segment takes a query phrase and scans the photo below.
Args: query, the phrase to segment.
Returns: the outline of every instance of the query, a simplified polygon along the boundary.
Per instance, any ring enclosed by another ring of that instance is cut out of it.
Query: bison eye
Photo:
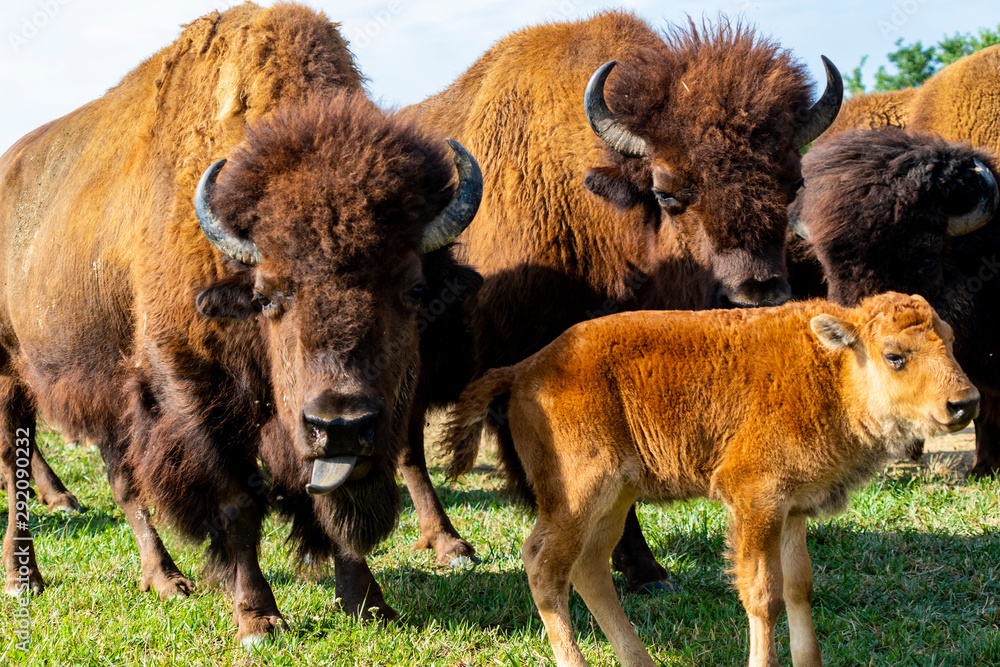
[[[411,288],[402,294],[402,299],[405,304],[412,306],[419,306],[423,303],[427,290],[425,283],[421,282]]]
[[[917,269],[918,273],[923,276],[929,276],[937,271],[939,264],[938,258],[930,257],[924,260]]]
[[[895,353],[886,353],[884,356],[887,362],[894,370],[899,371],[903,369],[905,361],[903,356]]]
[[[684,211],[686,204],[672,194],[658,190],[652,190],[661,208],[665,209],[670,215],[678,215]]]
[[[257,308],[263,313],[268,314],[273,313],[276,309],[276,304],[267,297],[258,291],[254,290],[254,301]]]

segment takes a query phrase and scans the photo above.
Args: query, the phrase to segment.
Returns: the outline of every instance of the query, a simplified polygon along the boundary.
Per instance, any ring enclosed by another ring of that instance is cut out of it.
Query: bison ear
[[[607,200],[622,209],[631,208],[643,202],[643,193],[637,188],[615,167],[596,167],[589,171],[584,180],[584,185],[586,189],[595,195]]]
[[[254,296],[251,280],[250,271],[241,271],[218,281],[202,290],[196,297],[196,308],[201,315],[212,319],[221,318],[244,320],[251,318],[259,312]]]
[[[858,340],[857,330],[852,324],[828,314],[824,314],[814,317],[810,322],[810,328],[824,346],[832,351],[853,347]]]

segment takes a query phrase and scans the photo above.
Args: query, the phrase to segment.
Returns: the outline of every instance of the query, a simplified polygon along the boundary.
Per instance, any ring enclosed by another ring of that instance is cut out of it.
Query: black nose
[[[734,290],[723,290],[720,299],[723,307],[759,307],[780,305],[788,301],[791,295],[791,289],[789,283],[782,277],[776,276],[762,281],[751,279],[743,282]]]
[[[373,452],[377,423],[380,407],[375,401],[356,395],[340,394],[327,390],[303,406],[303,421],[313,430],[317,456],[328,457],[342,455],[370,456]]]
[[[967,421],[973,419],[978,416],[979,406],[979,397],[958,401],[949,401],[947,405],[948,414],[953,422]]]

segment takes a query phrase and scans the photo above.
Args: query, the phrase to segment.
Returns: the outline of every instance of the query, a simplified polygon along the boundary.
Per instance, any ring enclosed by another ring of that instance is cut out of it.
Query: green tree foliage
[[[886,55],[888,59],[895,67],[896,73],[891,75],[885,66],[880,66],[876,73],[874,87],[869,91],[864,84],[861,70],[869,56],[864,56],[857,67],[845,79],[845,86],[852,96],[868,92],[886,92],[919,85],[939,70],[964,56],[993,45],[1000,44],[1000,24],[996,29],[980,28],[977,35],[970,33],[956,33],[951,37],[946,36],[935,45],[924,47],[921,41],[904,45],[902,37],[895,42],[896,50]]]

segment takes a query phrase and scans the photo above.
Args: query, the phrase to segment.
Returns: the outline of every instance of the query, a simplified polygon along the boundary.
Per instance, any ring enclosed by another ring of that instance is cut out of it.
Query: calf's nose
[[[979,409],[979,393],[970,398],[954,401],[949,401],[947,405],[947,411],[952,423],[972,420],[978,415]]]

